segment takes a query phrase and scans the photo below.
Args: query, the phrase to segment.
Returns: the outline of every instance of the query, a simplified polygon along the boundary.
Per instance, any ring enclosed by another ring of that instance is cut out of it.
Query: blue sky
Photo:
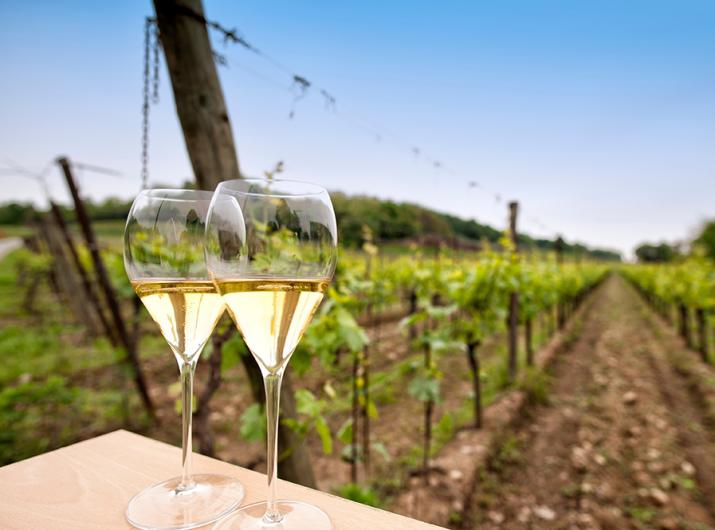
[[[493,191],[522,203],[521,229],[534,234],[565,237],[629,252],[638,241],[685,238],[707,217],[715,216],[715,9],[711,0],[585,2],[533,0],[427,2],[228,1],[204,0],[207,15],[229,27],[237,27],[247,40],[337,97],[336,112],[329,112],[315,89],[297,104],[294,119],[288,119],[293,97],[288,73],[238,47],[214,43],[230,64],[219,68],[244,174],[258,174],[283,159],[287,177],[316,181],[331,189],[408,200],[503,227],[507,205],[495,201]],[[83,174],[81,184],[88,196],[132,196],[139,188],[140,126],[143,18],[152,12],[151,2],[27,2],[4,0],[0,3],[2,72],[0,82],[0,161],[10,159],[37,171],[58,154],[123,171],[124,179]],[[163,63],[160,101],[151,114],[151,183],[178,184],[191,174]],[[35,183],[3,176],[0,201],[37,197]],[[412,155],[411,146],[418,146],[454,171],[437,171],[425,158]],[[50,175],[52,193],[61,200],[66,196],[56,171]],[[475,180],[491,193],[467,185]],[[380,129],[380,139],[364,127]]]

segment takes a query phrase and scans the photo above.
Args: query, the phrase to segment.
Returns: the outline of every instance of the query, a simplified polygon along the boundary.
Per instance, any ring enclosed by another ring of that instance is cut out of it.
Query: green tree
[[[648,263],[663,263],[672,261],[678,254],[677,250],[674,247],[664,242],[659,244],[655,244],[645,243],[636,248],[635,253],[639,262]]]
[[[700,233],[696,239],[693,242],[694,249],[697,249],[710,259],[715,261],[715,219],[713,219],[704,223]]]

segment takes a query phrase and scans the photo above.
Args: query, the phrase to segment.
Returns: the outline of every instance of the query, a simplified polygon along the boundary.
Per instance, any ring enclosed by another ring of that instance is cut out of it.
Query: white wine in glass
[[[134,200],[127,222],[124,239],[124,258],[126,271],[136,292],[173,352],[179,367],[182,392],[182,475],[151,486],[134,496],[126,509],[127,521],[140,529],[187,529],[207,525],[225,516],[238,507],[244,496],[244,488],[236,478],[218,475],[192,473],[192,420],[193,375],[202,349],[225,311],[224,301],[208,277],[203,249],[206,217],[212,193],[192,190],[145,190]]]
[[[321,187],[297,181],[257,179],[242,179],[220,183],[214,195],[207,220],[206,239],[206,255],[209,272],[233,319],[262,372],[266,394],[268,500],[243,507],[216,525],[215,530],[329,530],[333,528],[329,516],[319,508],[305,502],[277,499],[277,477],[278,423],[281,382],[289,360],[324,296],[334,273],[337,256],[337,230],[334,212],[328,193]]]
[[[263,370],[274,374],[283,367],[296,347],[319,305],[328,286],[328,282],[319,280],[240,280],[216,281],[217,286],[237,326],[242,332],[244,340]]]
[[[212,282],[202,280],[176,279],[174,280],[140,280],[131,282],[136,292],[152,318],[158,325],[163,336],[181,362],[187,351],[196,354],[201,351],[225,311],[224,301]]]

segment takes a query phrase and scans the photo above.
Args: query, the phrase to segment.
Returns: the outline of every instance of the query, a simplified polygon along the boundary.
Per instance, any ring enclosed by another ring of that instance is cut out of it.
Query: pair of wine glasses
[[[126,271],[136,292],[165,337],[179,365],[182,388],[182,475],[154,485],[134,496],[125,513],[130,524],[143,529],[188,529],[215,523],[217,529],[331,530],[330,518],[316,506],[297,501],[277,500],[277,437],[281,381],[290,358],[321,301],[333,276],[337,258],[337,227],[332,205],[327,190],[312,184],[288,180],[242,179],[222,182],[214,192],[163,189],[145,190],[136,198],[129,213],[124,236],[124,258]],[[245,494],[242,484],[233,477],[191,473],[192,436],[191,429],[193,375],[200,353],[226,308],[262,371],[266,395],[268,500],[239,508]]]

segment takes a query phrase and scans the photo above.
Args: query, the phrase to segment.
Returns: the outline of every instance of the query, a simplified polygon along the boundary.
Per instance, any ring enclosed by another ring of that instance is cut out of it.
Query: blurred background
[[[710,528],[713,524],[715,333],[715,3],[697,0],[578,3],[555,0],[490,2],[286,2],[170,0],[118,2],[7,2],[0,3],[3,73],[0,85],[0,366],[0,463],[4,465],[120,427],[176,444],[180,441],[177,369],[161,336],[128,283],[121,255],[124,224],[132,199],[143,187],[214,187],[221,180],[245,176],[302,179],[330,189],[338,223],[342,257],[334,286],[294,357],[284,418],[282,477],[453,528],[489,527]],[[264,464],[262,391],[251,356],[226,315],[198,363],[195,450],[259,470]],[[589,416],[606,418],[624,406],[645,407],[628,425],[595,441],[579,435],[526,452],[539,431],[492,418],[533,414],[497,409],[521,391],[530,411],[551,411],[578,432],[607,430],[587,425]],[[595,454],[624,467],[634,457],[607,445],[648,438],[653,415],[673,428],[655,449],[660,468],[622,470],[610,485]],[[572,391],[553,381],[581,381],[583,388],[600,377],[606,386],[591,397],[599,411],[565,405],[579,420],[574,428],[560,398]],[[540,499],[533,462],[552,458],[565,463],[563,483],[542,485],[550,500]],[[564,350],[595,356],[591,367],[573,361],[543,362],[541,352]],[[521,467],[533,494],[518,505],[505,501]],[[583,506],[585,473],[612,489]],[[657,376],[636,364],[643,350],[665,365]],[[662,409],[690,419],[700,432],[694,439]],[[645,377],[642,387],[622,388],[630,373]],[[573,448],[585,451],[588,464],[573,463]],[[626,362],[618,376],[597,367]],[[673,388],[670,396],[642,390],[649,386]],[[617,496],[619,513],[603,510]],[[565,455],[550,455],[548,447],[564,447]],[[647,319],[649,336],[638,335]]]

